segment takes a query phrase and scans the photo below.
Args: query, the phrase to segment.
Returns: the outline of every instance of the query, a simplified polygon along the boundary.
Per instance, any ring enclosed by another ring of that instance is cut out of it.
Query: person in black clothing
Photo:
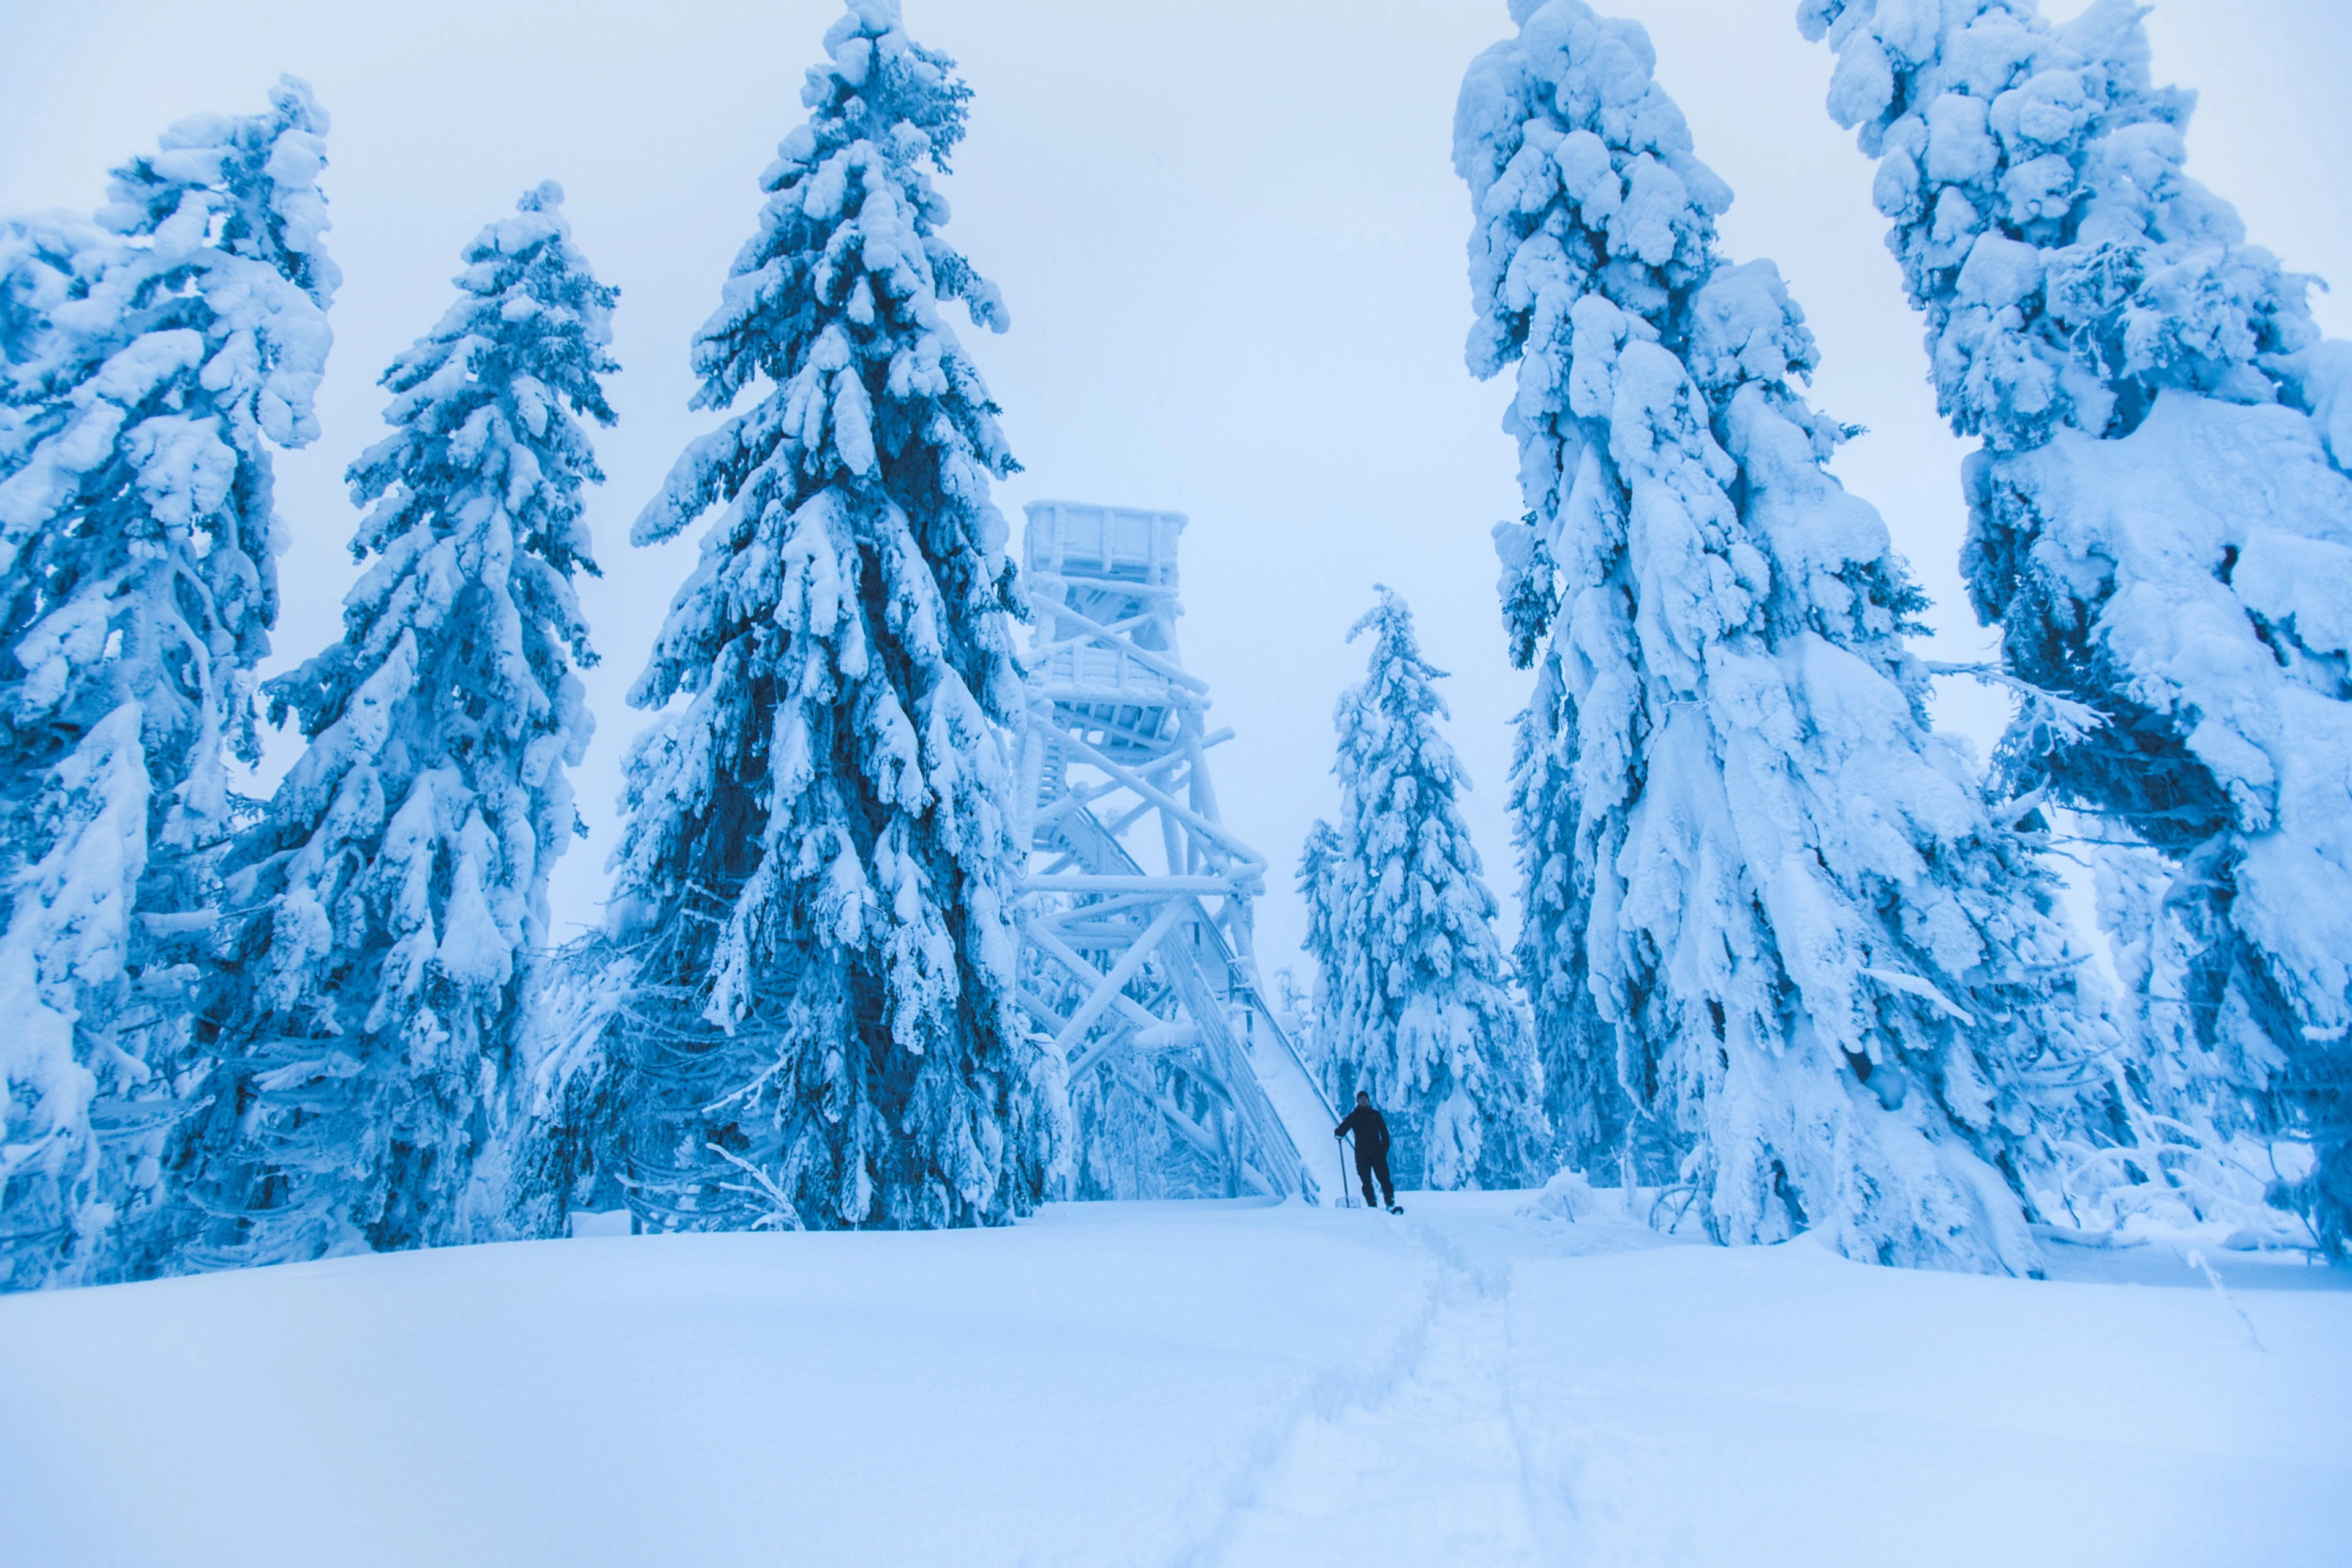
[[[1371,1104],[1367,1091],[1357,1092],[1355,1107],[1335,1130],[1335,1138],[1355,1133],[1354,1151],[1356,1169],[1368,1206],[1375,1204],[1374,1179],[1376,1175],[1386,1205],[1393,1212],[1398,1212],[1388,1161],[1390,1136],[1383,1116]]]

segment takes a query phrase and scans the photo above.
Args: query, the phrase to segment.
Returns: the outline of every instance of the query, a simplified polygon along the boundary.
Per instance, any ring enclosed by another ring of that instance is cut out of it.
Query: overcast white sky
[[[1450,170],[1451,109],[1466,61],[1509,28],[1504,0],[905,0],[911,32],[958,58],[977,96],[949,192],[952,238],[1006,294],[1011,333],[966,332],[1026,470],[999,492],[1006,512],[1047,495],[1187,510],[1185,653],[1240,738],[1214,754],[1227,818],[1274,859],[1260,952],[1269,971],[1291,962],[1303,926],[1288,876],[1310,818],[1332,810],[1329,712],[1361,662],[1343,633],[1383,580],[1413,602],[1431,658],[1452,671],[1453,737],[1478,786],[1470,812],[1507,920],[1517,899],[1502,805],[1510,717],[1528,684],[1505,660],[1486,530],[1518,510],[1500,387],[1465,373],[1466,196]],[[797,89],[837,7],[831,0],[352,0],[0,1],[0,211],[96,205],[107,170],[192,110],[255,111],[280,69],[308,77],[331,112],[331,247],[345,273],[318,446],[278,458],[279,504],[293,534],[278,664],[299,660],[339,634],[352,516],[340,473],[381,432],[377,374],[446,308],[461,245],[533,183],[561,179],[577,236],[604,279],[619,285],[617,428],[599,440],[610,481],[590,510],[606,576],[584,594],[604,664],[590,679],[602,731],[578,784],[593,836],[558,871],[559,923],[596,919],[624,744],[644,721],[622,703],[694,544],[633,551],[626,529],[686,440],[715,421],[688,413],[687,350],[758,209],[757,174],[802,114]],[[1846,482],[1878,504],[1932,595],[1945,658],[1986,646],[1958,584],[1959,445],[1936,421],[1913,320],[1867,197],[1872,170],[1821,109],[1831,58],[1796,36],[1793,0],[1618,0],[1600,7],[1643,19],[1705,158],[1739,194],[1723,226],[1733,258],[1777,259],[1822,340],[1819,403],[1873,431],[1841,455]],[[2163,0],[2151,18],[2159,76],[2200,90],[2190,163],[2292,267],[2352,282],[2351,3],[2347,0]],[[1950,697],[1947,721],[1988,737],[2001,716],[1979,693]],[[2352,297],[2319,300],[2331,335],[2352,336]]]

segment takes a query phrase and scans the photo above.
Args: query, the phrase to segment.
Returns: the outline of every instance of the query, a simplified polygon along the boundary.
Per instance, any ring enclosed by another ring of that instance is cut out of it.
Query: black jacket
[[[1359,1158],[1367,1159],[1385,1155],[1389,1149],[1390,1136],[1382,1113],[1369,1106],[1360,1106],[1353,1110],[1335,1130],[1335,1136],[1343,1136],[1352,1131],[1356,1137],[1356,1152]]]

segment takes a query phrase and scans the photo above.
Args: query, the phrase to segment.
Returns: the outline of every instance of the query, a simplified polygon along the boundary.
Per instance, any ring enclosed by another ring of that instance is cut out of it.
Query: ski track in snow
[[[1558,1533],[1539,1526],[1528,1483],[1526,1456],[1508,1384],[1510,1269],[1480,1270],[1433,1227],[1415,1222],[1407,1234],[1442,1267],[1436,1303],[1401,1375],[1383,1394],[1331,1414],[1307,1414],[1255,1488],[1238,1501],[1213,1539],[1189,1560],[1224,1568],[1286,1568],[1303,1563],[1374,1561],[1403,1564],[1474,1563],[1501,1568],[1560,1560]]]

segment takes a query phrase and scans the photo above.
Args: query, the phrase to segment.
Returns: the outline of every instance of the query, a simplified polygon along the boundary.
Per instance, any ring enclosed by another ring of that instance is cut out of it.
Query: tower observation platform
[[[1027,506],[1025,571],[1036,620],[1028,661],[1029,705],[1019,754],[1019,834],[1031,851],[1020,902],[1020,1004],[1065,1064],[1076,1120],[1079,1197],[1321,1195],[1317,1175],[1337,1117],[1266,1001],[1254,949],[1252,902],[1263,890],[1267,861],[1223,826],[1205,754],[1232,732],[1207,732],[1208,684],[1184,668],[1178,646],[1178,544],[1187,519],[1174,512],[1044,500]]]

